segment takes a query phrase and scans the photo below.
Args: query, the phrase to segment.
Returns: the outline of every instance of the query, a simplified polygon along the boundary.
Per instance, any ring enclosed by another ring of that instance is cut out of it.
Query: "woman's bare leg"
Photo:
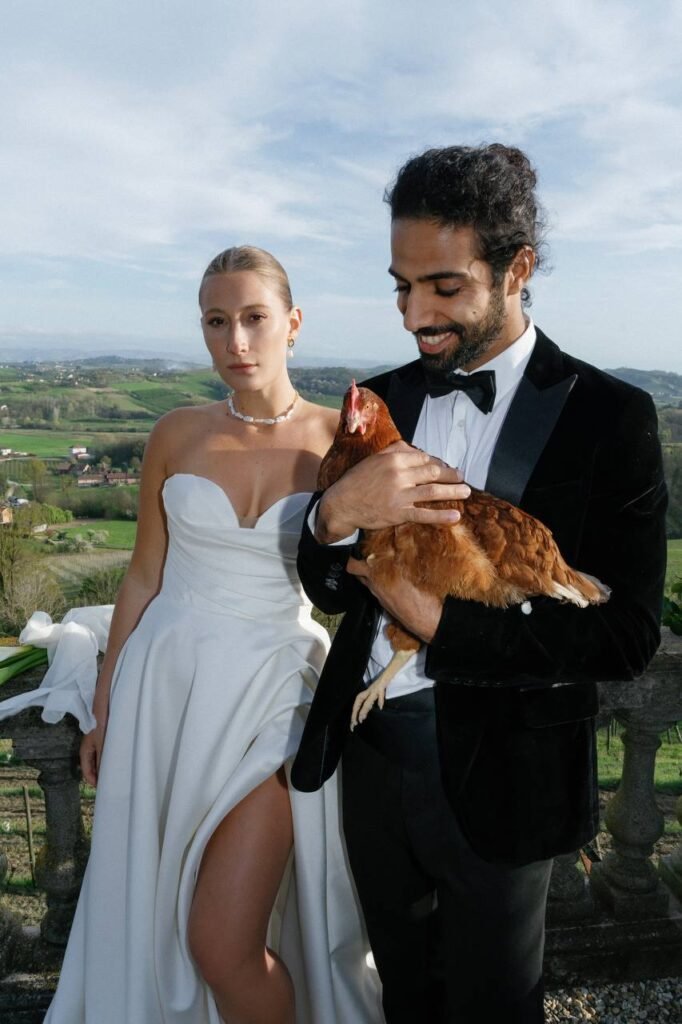
[[[189,945],[200,972],[212,990],[220,1013],[227,1024],[294,1024],[294,991],[286,966],[265,946],[268,922],[293,842],[293,827],[286,777],[282,769],[252,792],[223,819],[207,845],[200,868],[188,926]]]

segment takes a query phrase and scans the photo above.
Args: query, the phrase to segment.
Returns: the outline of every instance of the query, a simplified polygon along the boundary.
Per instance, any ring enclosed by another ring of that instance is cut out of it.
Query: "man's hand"
[[[354,466],[323,494],[319,504],[315,536],[320,543],[332,543],[351,535],[358,529],[376,529],[408,522],[447,524],[456,522],[461,516],[456,510],[423,508],[415,506],[417,502],[461,500],[469,496],[470,488],[464,483],[461,472],[448,466],[440,460],[399,441]]]
[[[382,587],[372,578],[371,563],[350,557],[346,566],[346,571],[360,580],[371,592],[386,612],[409,631],[425,643],[430,643],[437,629],[442,613],[442,602],[435,596],[417,588],[407,580],[401,580],[395,589]]]

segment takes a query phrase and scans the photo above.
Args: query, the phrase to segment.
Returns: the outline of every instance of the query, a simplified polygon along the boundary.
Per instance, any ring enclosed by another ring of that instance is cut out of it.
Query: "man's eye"
[[[396,285],[393,290],[395,292],[406,292],[408,289],[408,285],[404,284],[396,284]]]
[[[453,289],[448,289],[436,288],[436,295],[443,297],[451,297],[459,293],[461,289],[457,287]]]

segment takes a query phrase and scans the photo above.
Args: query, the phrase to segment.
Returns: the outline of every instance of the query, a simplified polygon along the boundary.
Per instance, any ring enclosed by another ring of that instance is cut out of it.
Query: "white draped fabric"
[[[327,647],[327,635],[312,619],[296,573],[294,554],[309,494],[291,494],[268,509],[252,529],[242,529],[226,494],[212,480],[178,473],[165,482],[164,497],[169,529],[169,546],[162,587],[120,653],[112,689],[111,712],[97,794],[91,854],[57,992],[45,1022],[55,1024],[220,1024],[217,1008],[187,949],[186,928],[198,867],[208,839],[230,809],[294,755]],[[305,794],[290,790],[295,836],[294,856],[282,886],[271,925],[272,938],[295,980],[298,1024],[377,1024],[382,1020],[376,975],[366,967],[367,946],[341,835],[336,781],[332,780],[319,793]],[[26,703],[45,703],[44,716],[71,711],[89,729],[96,648],[102,646],[110,609],[88,610],[89,623],[76,613],[72,629],[37,620],[30,635],[57,641],[45,683]]]

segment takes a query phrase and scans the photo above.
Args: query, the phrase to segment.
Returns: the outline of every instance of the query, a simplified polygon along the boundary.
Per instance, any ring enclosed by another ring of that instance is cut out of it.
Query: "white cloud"
[[[616,0],[494,1],[478,8],[437,0],[425,6],[376,0],[348,0],[344,5],[294,0],[285,5],[204,0],[198,12],[179,0],[158,4],[128,0],[72,1],[67,5],[9,0],[3,13],[0,124],[4,158],[0,162],[0,257],[17,272],[0,293],[5,324],[36,315],[19,293],[38,266],[49,282],[50,305],[37,326],[57,316],[85,319],[96,307],[84,283],[97,268],[97,317],[109,293],[118,330],[149,315],[156,291],[165,295],[154,329],[170,330],[182,309],[183,327],[192,321],[195,283],[204,263],[219,247],[243,240],[273,248],[320,314],[319,329],[337,338],[352,332],[352,308],[378,343],[392,350],[396,322],[380,329],[388,259],[383,189],[405,156],[431,145],[499,139],[525,147],[541,171],[541,195],[550,210],[557,248],[570,241],[601,243],[615,253],[682,249],[682,91],[678,72],[682,40],[682,8],[673,0],[654,0],[645,7]]]

